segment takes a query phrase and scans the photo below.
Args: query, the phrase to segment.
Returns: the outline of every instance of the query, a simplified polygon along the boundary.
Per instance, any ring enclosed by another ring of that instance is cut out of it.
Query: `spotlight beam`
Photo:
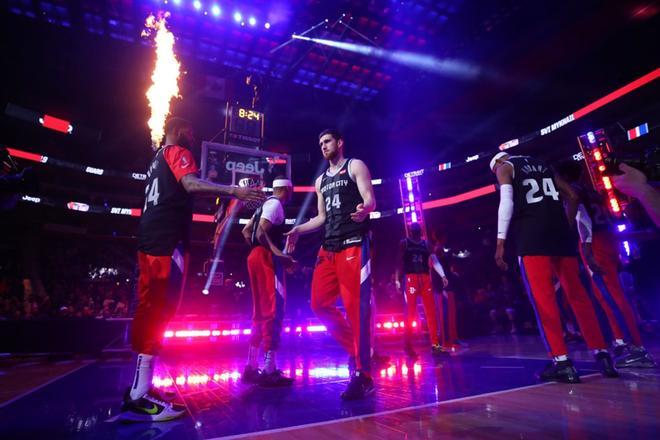
[[[299,35],[303,36],[311,32],[321,26],[328,23],[328,19],[327,18],[313,26],[309,28],[300,34]],[[270,53],[271,55],[278,51],[282,48],[293,42],[294,38],[293,37],[271,50]],[[295,33],[294,36],[296,35]]]
[[[440,59],[432,56],[406,51],[390,51],[377,47],[344,42],[340,41],[315,38],[294,34],[291,38],[310,42],[368,56],[386,60],[398,64],[417,69],[445,75],[471,79],[475,79],[482,74],[482,70],[476,66],[460,61],[452,59]]]

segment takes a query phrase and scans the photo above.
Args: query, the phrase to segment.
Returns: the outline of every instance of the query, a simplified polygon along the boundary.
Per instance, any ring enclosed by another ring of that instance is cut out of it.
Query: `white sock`
[[[141,397],[150,389],[152,381],[155,361],[155,356],[147,354],[139,353],[136,364],[136,369],[133,384],[130,391],[130,398],[135,400]]]
[[[258,368],[258,361],[259,347],[256,347],[252,345],[249,346],[248,357],[248,365],[253,368],[256,369]]]
[[[594,349],[593,352],[594,355],[596,355],[600,353],[607,353],[607,350],[605,349]]]
[[[626,345],[624,341],[625,340],[619,339],[615,339],[614,341],[614,345],[617,346],[621,346]]]
[[[556,356],[552,359],[556,362],[566,361],[568,360],[568,356],[566,355],[558,355],[560,356]]]
[[[272,374],[276,369],[276,361],[275,359],[276,355],[275,351],[269,350],[268,350],[265,355],[265,359],[264,372],[267,374]]]

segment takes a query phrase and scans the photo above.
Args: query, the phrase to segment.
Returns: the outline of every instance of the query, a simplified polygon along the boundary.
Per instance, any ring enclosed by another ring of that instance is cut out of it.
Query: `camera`
[[[623,163],[639,170],[644,173],[648,181],[660,181],[660,146],[653,146],[648,148],[644,151],[639,153],[629,153],[613,152],[607,157],[603,159],[606,168],[603,174],[609,176],[622,174],[619,169],[619,164]]]

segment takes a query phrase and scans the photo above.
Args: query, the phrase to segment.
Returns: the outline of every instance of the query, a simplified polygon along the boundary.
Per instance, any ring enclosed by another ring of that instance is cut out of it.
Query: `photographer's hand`
[[[624,174],[612,176],[611,180],[613,184],[618,190],[627,195],[638,199],[656,226],[660,226],[660,193],[654,188],[648,184],[646,176],[639,170],[621,162],[618,169]]]

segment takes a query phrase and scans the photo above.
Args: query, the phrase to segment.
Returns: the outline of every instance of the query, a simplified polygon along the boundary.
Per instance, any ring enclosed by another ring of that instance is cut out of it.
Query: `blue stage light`
[[[240,23],[242,20],[242,14],[238,11],[234,13],[233,16],[235,22]]]
[[[269,22],[266,22],[264,25],[265,29],[270,29],[271,25]]]
[[[250,25],[251,26],[255,26],[257,22],[255,17],[251,16],[248,21]]]
[[[221,12],[221,8],[217,5],[213,5],[211,9],[212,14],[217,17],[220,16]]]
[[[199,10],[197,11],[201,10],[202,6],[202,4],[199,0],[195,0],[193,3],[193,5],[194,9]]]

